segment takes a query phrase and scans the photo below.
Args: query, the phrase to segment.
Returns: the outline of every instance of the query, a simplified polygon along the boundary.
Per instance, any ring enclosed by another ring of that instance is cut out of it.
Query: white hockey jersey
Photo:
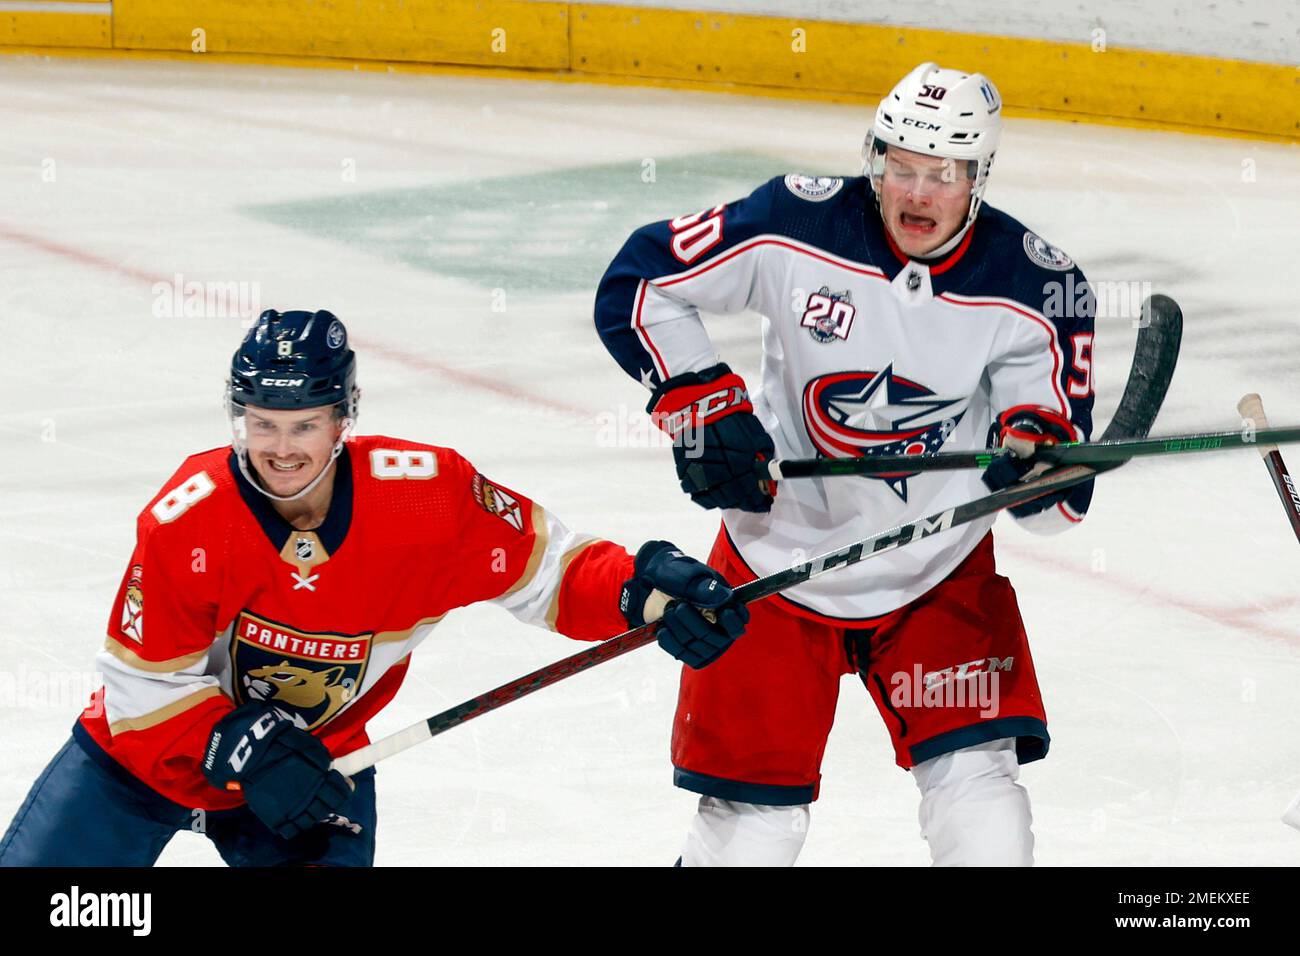
[[[1045,406],[1071,419],[1081,441],[1092,436],[1094,299],[1084,277],[1068,256],[1013,219],[985,204],[960,246],[938,261],[911,261],[887,236],[867,179],[790,176],[775,178],[738,202],[641,228],[630,237],[607,271],[596,294],[595,318],[600,337],[624,369],[649,389],[676,375],[706,369],[720,361],[699,314],[754,311],[762,315],[762,381],[752,395],[755,413],[774,440],[778,458],[912,454],[987,447],[994,417],[1016,406]],[[724,529],[739,555],[756,575],[766,575],[880,531],[989,493],[976,469],[874,477],[799,479],[782,482],[770,514],[724,511]],[[844,624],[866,623],[915,599],[952,572],[991,528],[990,516],[803,583],[784,595],[797,609]],[[1051,534],[1082,520],[1092,493],[1092,482],[1078,486],[1056,507],[1021,520],[1030,529]]]

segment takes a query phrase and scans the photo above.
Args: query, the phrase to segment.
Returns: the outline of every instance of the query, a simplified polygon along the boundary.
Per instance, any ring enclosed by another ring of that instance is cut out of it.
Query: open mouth
[[[934,231],[937,226],[937,222],[929,217],[915,215],[905,212],[900,212],[899,223],[901,228],[904,232],[921,235],[928,234]]]
[[[276,459],[270,459],[268,462],[271,472],[277,474],[291,474],[300,470],[305,467],[306,462],[286,462]]]

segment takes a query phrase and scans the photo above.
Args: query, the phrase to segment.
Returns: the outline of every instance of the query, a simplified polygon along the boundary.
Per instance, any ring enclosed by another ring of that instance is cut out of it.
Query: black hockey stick
[[[1035,459],[1059,465],[1069,464],[1096,465],[1139,457],[1257,447],[1262,443],[1275,448],[1276,444],[1300,442],[1300,426],[1275,428],[1260,428],[1257,432],[1225,431],[1061,444],[1037,449]],[[851,475],[877,475],[977,468],[985,469],[997,458],[1012,453],[1004,448],[966,452],[942,452],[929,455],[774,460],[761,466],[760,473],[765,478],[781,479]]]
[[[1249,446],[1258,441],[1285,442],[1300,441],[1300,427],[1262,431],[1252,437],[1239,432],[1221,432],[1150,438],[1144,433],[1121,432],[1122,437],[1113,437],[1110,430],[1097,442],[1061,444],[1037,450],[1035,459],[1056,465],[1076,464],[1093,466],[1128,461],[1131,457],[1205,451]],[[779,480],[795,478],[852,475],[908,474],[938,470],[985,469],[998,457],[1011,453],[1003,449],[981,449],[917,455],[901,455],[843,458],[822,458],[775,460],[756,466],[761,477]],[[1143,325],[1167,323],[1166,316],[1177,313],[1181,317],[1177,304],[1167,296],[1153,295],[1142,304]]]
[[[1120,461],[1091,467],[1078,465],[1057,467],[1037,477],[986,496],[891,529],[820,556],[802,564],[736,587],[735,596],[745,604],[760,600],[839,567],[845,567],[943,531],[1082,482],[1100,472],[1120,466]],[[333,761],[333,768],[350,775],[471,719],[656,640],[657,622],[631,630],[516,679]],[[1132,366],[1120,403],[1103,437],[1113,439],[1146,434],[1158,413],[1173,374],[1181,338],[1182,317],[1176,303],[1163,297],[1170,308],[1153,308],[1149,322],[1140,330]]]
[[[1066,466],[1049,471],[1029,481],[897,527],[820,556],[801,565],[738,586],[733,593],[743,603],[757,601],[833,569],[858,563],[871,557],[987,515],[1077,484],[1095,475],[1098,470],[1084,466]],[[588,649],[541,668],[333,761],[333,768],[349,775],[444,731],[565,678],[655,641],[658,624],[654,622],[622,633]]]

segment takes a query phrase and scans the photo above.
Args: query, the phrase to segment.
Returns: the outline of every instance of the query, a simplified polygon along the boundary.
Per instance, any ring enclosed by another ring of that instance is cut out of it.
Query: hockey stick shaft
[[[845,567],[927,536],[1077,484],[1123,463],[1115,462],[1093,468],[1085,466],[1060,467],[1006,489],[889,530],[797,566],[742,585],[735,590],[738,598],[748,604],[840,567]],[[333,761],[333,768],[350,775],[467,721],[655,640],[658,625],[653,623],[632,630],[532,672]],[[1182,331],[1182,311],[1168,296],[1153,296],[1143,306],[1144,318],[1124,392],[1102,439],[1108,440],[1147,434],[1162,404],[1176,366]]]
[[[1277,430],[1268,428],[1260,396],[1254,392],[1243,397],[1238,405],[1238,409],[1244,419],[1253,421],[1257,427],[1259,440],[1258,450],[1266,465],[1295,534],[1300,540],[1300,489],[1290,473],[1276,444],[1270,444],[1270,434]]]
[[[1067,443],[1039,449],[1034,457],[1058,465],[1074,464],[1091,466],[1141,457],[1257,447],[1264,442],[1275,448],[1276,444],[1300,442],[1300,426],[1275,428],[1261,428],[1256,432],[1224,431],[1091,442]],[[942,452],[930,455],[774,460],[763,465],[762,476],[778,480],[795,478],[852,475],[906,474],[918,472],[986,468],[997,458],[1010,452],[1000,449],[984,449],[970,452]]]
[[[835,569],[852,565],[996,512],[1078,484],[1097,473],[1086,466],[1069,466],[1049,471],[1032,480],[894,528],[822,555],[803,564],[739,585],[733,593],[743,604],[760,600]],[[626,631],[597,645],[536,670],[333,761],[333,768],[349,775],[467,721],[587,669],[657,640],[657,622]]]
[[[1259,450],[1282,502],[1295,535],[1300,539],[1300,491],[1292,478],[1276,446],[1261,444]],[[1262,431],[1268,427],[1260,396],[1256,393],[1249,393],[1240,400],[1237,407],[1244,420],[1250,420]],[[1282,815],[1282,821],[1295,829],[1300,829],[1300,795],[1296,795]]]

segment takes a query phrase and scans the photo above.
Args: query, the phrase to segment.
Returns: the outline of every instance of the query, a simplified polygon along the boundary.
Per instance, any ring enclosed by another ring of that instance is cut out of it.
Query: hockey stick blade
[[[1183,317],[1180,307],[1171,297],[1156,293],[1143,302],[1141,321],[1128,380],[1116,411],[1101,437],[1102,441],[1142,437],[1148,434],[1163,403],[1175,370],[1180,349],[1183,326]]]
[[[846,567],[976,519],[1086,481],[1100,471],[1118,467],[1118,462],[1096,467],[1074,465],[1055,468],[1032,479],[969,502],[890,529],[796,566],[736,587],[736,598],[748,604],[840,567]],[[653,623],[622,633],[597,645],[536,670],[333,761],[332,767],[348,776],[463,723],[573,675],[655,641],[658,624]],[[1146,301],[1131,370],[1115,415],[1102,438],[1141,437],[1154,422],[1173,376],[1181,339],[1182,317],[1178,305],[1166,296],[1154,296]]]

